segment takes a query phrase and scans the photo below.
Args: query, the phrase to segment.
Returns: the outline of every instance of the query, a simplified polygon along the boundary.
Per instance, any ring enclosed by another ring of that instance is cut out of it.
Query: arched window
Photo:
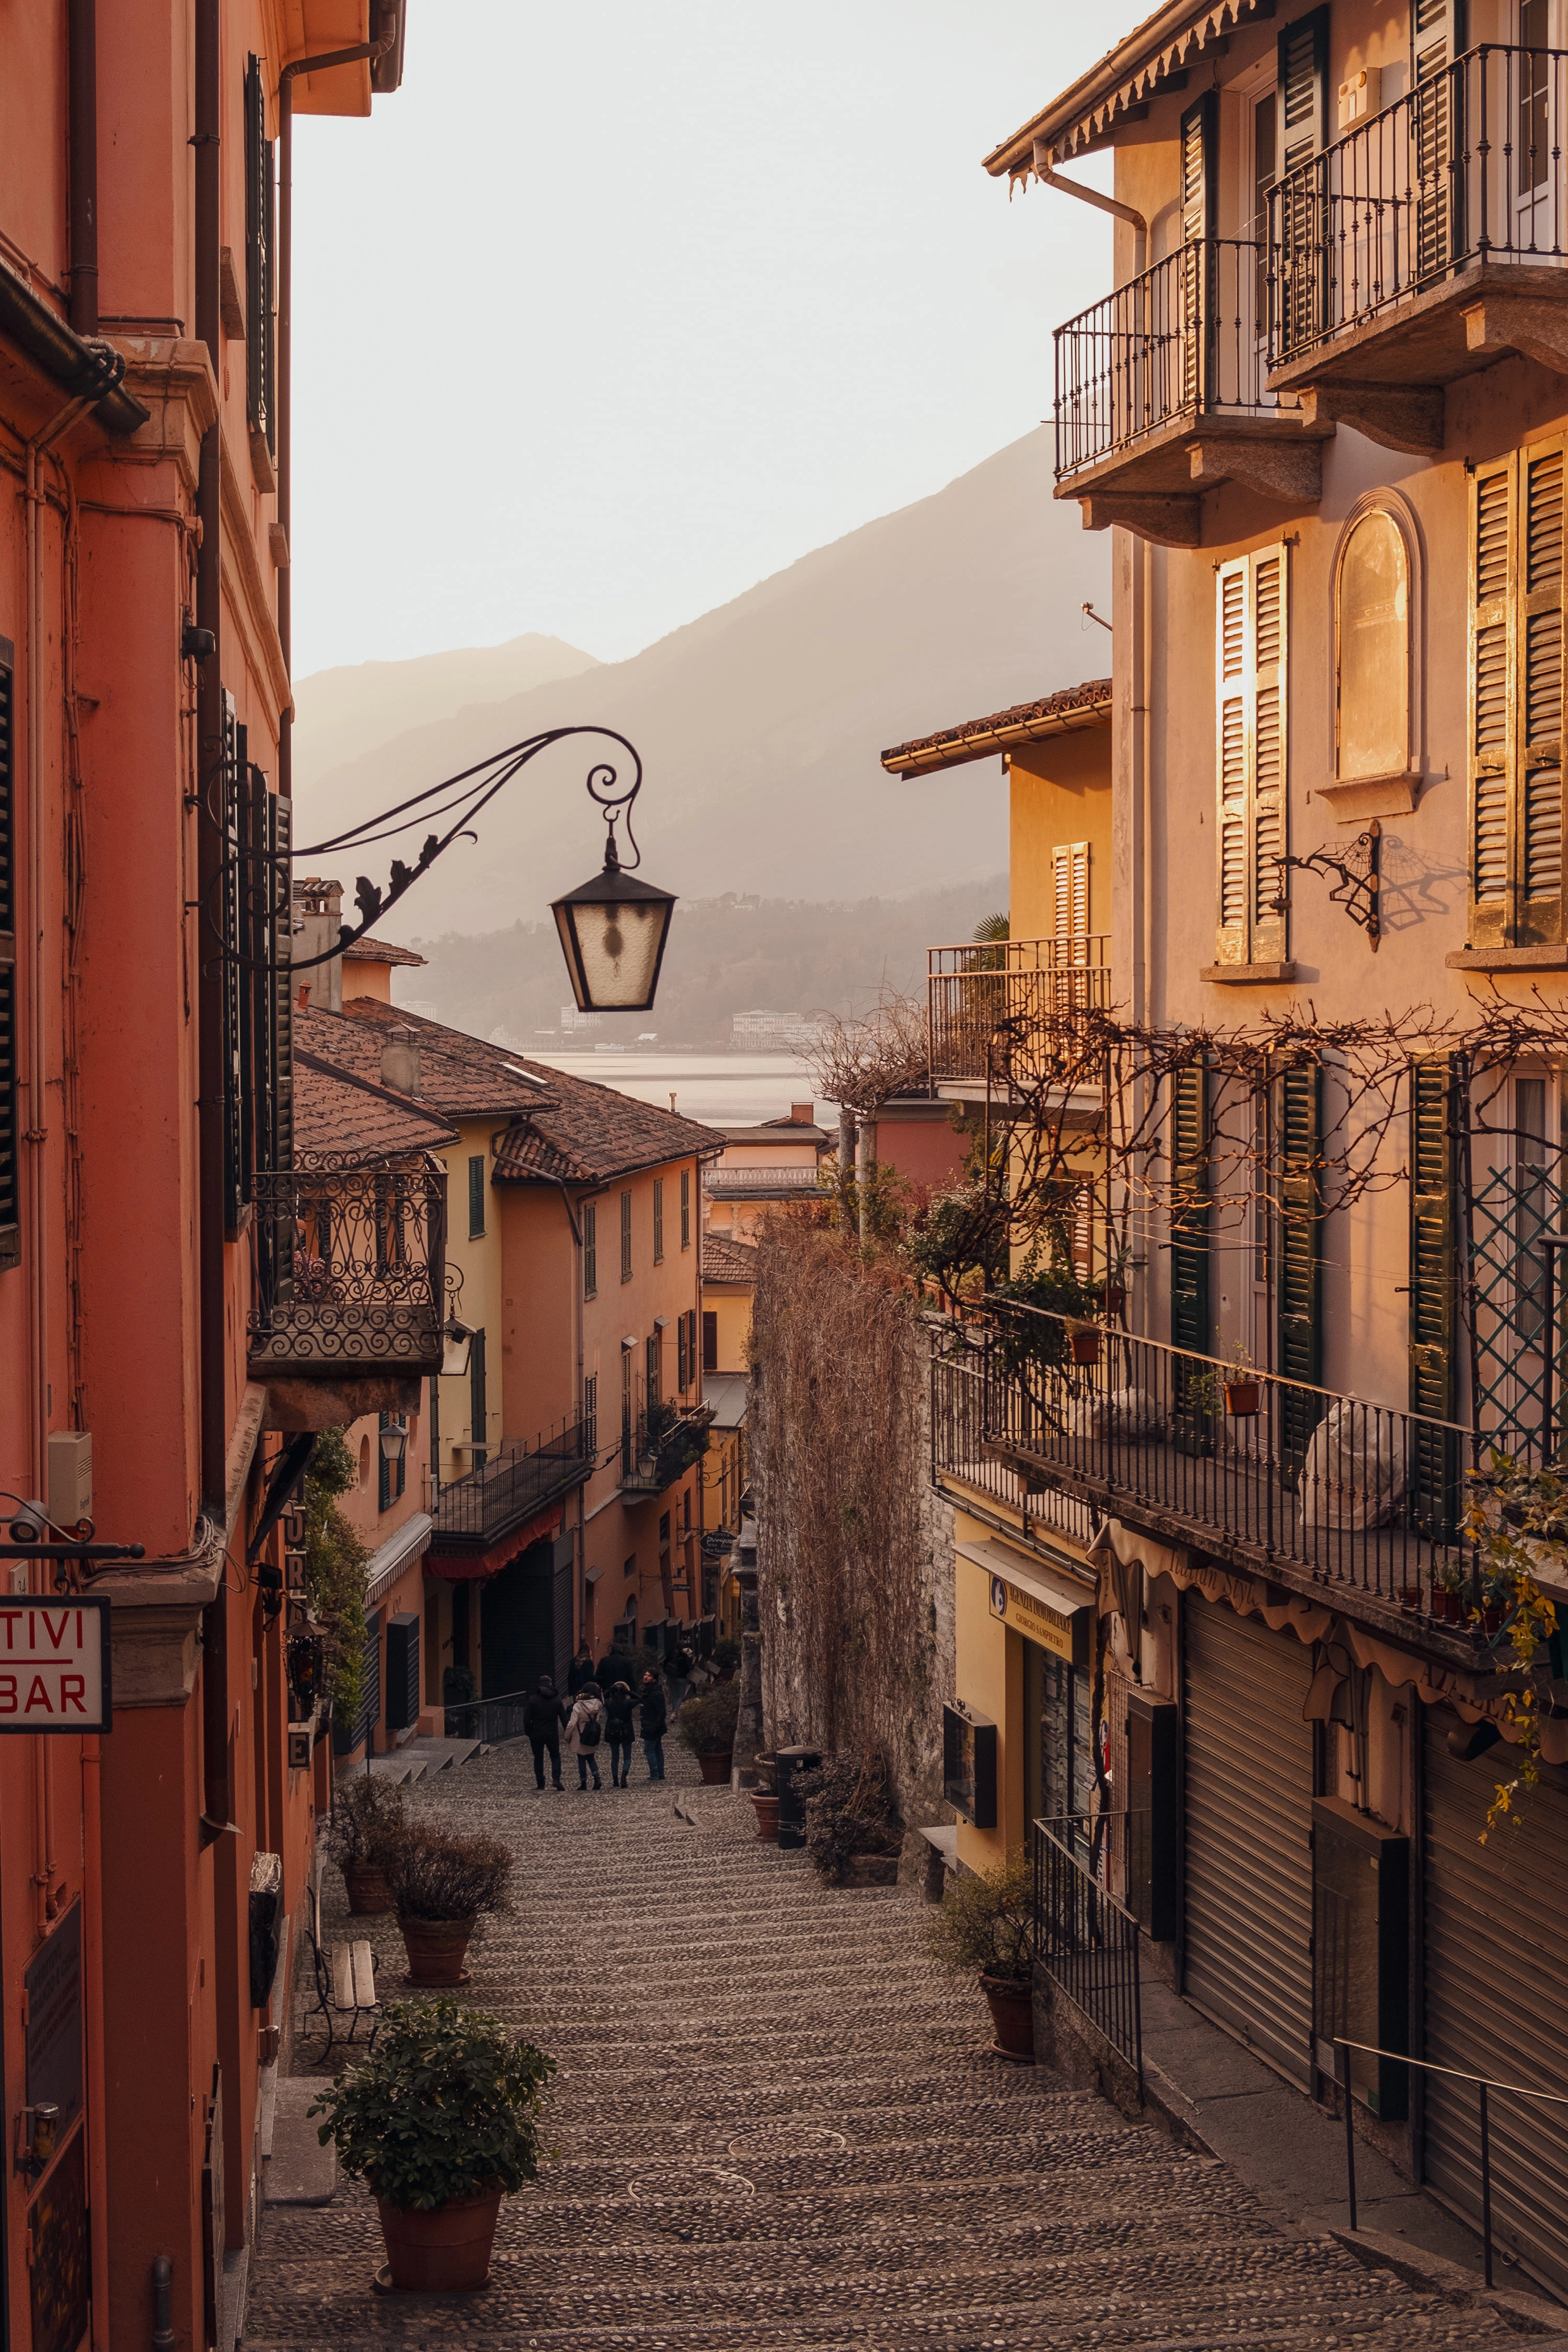
[[[1404,775],[1410,767],[1410,567],[1405,539],[1392,514],[1373,508],[1354,524],[1342,550],[1337,594],[1337,777],[1340,783]]]

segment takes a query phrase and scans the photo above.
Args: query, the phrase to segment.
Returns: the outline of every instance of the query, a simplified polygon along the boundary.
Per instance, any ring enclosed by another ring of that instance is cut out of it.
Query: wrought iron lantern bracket
[[[1356,840],[1354,847],[1366,853],[1366,869],[1361,872],[1322,848],[1303,856],[1282,855],[1274,859],[1281,876],[1279,894],[1269,902],[1272,911],[1283,915],[1291,904],[1284,884],[1288,868],[1339,877],[1337,886],[1330,891],[1330,902],[1342,904],[1351,919],[1366,932],[1374,952],[1381,935],[1381,824],[1374,817]]]

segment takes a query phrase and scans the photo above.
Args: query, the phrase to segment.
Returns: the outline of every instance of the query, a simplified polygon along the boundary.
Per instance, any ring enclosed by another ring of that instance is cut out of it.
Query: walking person
[[[580,1644],[569,1670],[568,1680],[568,1696],[574,1699],[585,1683],[595,1678],[593,1653],[585,1637]]]
[[[612,1787],[629,1786],[629,1768],[633,1738],[633,1696],[629,1686],[626,1681],[617,1681],[612,1686],[605,1700],[605,1725],[612,1768]]]
[[[560,1733],[568,1721],[568,1710],[559,1696],[552,1676],[542,1674],[539,1678],[535,1693],[524,1706],[523,1725],[532,1750],[537,1792],[542,1793],[545,1785],[544,1760],[547,1751],[550,1756],[553,1790],[563,1792],[560,1743]]]
[[[668,1687],[668,1713],[671,1717],[678,1712],[689,1690],[694,1664],[692,1652],[682,1643],[666,1664],[665,1672]]]
[[[576,1758],[579,1778],[579,1793],[586,1790],[590,1772],[595,1792],[602,1788],[597,1752],[603,1735],[605,1708],[598,1685],[591,1680],[581,1687],[572,1708],[566,1727],[565,1746]]]
[[[652,1672],[644,1672],[639,1707],[642,1742],[650,1780],[663,1781],[666,1778],[663,1738],[668,1721],[664,1692]]]

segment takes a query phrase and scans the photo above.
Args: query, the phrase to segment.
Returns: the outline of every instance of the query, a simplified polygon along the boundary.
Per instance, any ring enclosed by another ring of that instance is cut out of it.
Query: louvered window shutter
[[[1410,1352],[1409,1401],[1411,1412],[1443,1422],[1455,1420],[1457,1402],[1457,1258],[1458,1088],[1454,1062],[1445,1058],[1415,1063],[1411,1070],[1409,1314]],[[1455,1438],[1415,1423],[1411,1430],[1408,1484],[1417,1526],[1436,1535],[1453,1528],[1457,1513],[1458,1461]]]
[[[264,793],[266,865],[262,878],[269,910],[266,937],[268,969],[257,974],[266,1039],[268,1081],[268,1131],[264,1148],[268,1166],[284,1171],[293,1167],[292,973],[291,802],[275,793]]]
[[[1281,106],[1282,172],[1288,174],[1320,152],[1328,137],[1327,93],[1328,7],[1324,5],[1290,24],[1278,37],[1278,72]]]
[[[223,758],[218,787],[221,814],[223,866],[218,887],[221,939],[220,980],[223,1021],[225,1226],[231,1237],[238,1229],[242,1207],[248,1196],[248,1116],[249,1041],[247,1035],[245,971],[238,954],[249,943],[242,912],[247,825],[246,804],[248,790],[245,730],[237,726],[233,695],[223,694]]]
[[[1470,761],[1469,803],[1471,889],[1469,943],[1474,948],[1502,945],[1511,938],[1511,874],[1513,863],[1513,679],[1515,548],[1515,459],[1510,456],[1493,465],[1478,467],[1473,479],[1470,560]]]
[[[1286,919],[1274,902],[1284,895],[1278,858],[1288,850],[1288,551],[1281,543],[1222,565],[1217,579],[1216,653],[1216,741],[1217,964],[1283,961],[1287,951]]]
[[[1052,851],[1056,936],[1058,941],[1080,940],[1088,934],[1089,926],[1089,847],[1088,842],[1058,845]],[[1082,950],[1069,950],[1067,961],[1076,961]]]
[[[1278,38],[1278,71],[1280,187],[1270,207],[1271,236],[1279,247],[1277,340],[1289,352],[1310,341],[1328,322],[1331,270],[1325,265],[1324,233],[1327,224],[1327,192],[1321,169],[1308,173],[1302,168],[1321,153],[1327,140],[1328,7],[1321,7],[1285,27]]]
[[[20,1263],[19,1192],[16,1094],[17,1007],[16,983],[16,944],[13,725],[14,647],[8,639],[0,638],[0,1270]]]
[[[1517,940],[1520,944],[1557,943],[1564,939],[1563,812],[1563,790],[1564,436],[1522,450],[1519,459],[1519,547],[1522,571],[1517,666],[1520,685],[1517,728],[1521,778],[1517,817],[1518,900]]]
[[[1205,1354],[1210,1346],[1208,1149],[1207,1072],[1201,1064],[1178,1072],[1173,1082],[1173,1209],[1171,1236],[1171,1333],[1173,1345]]]
[[[1283,1463],[1291,1475],[1299,1472],[1313,1429],[1321,1417],[1322,1399],[1315,1393],[1321,1378],[1321,1069],[1311,1064],[1287,1069],[1280,1077],[1278,1124],[1279,1150],[1279,1224],[1277,1364],[1282,1381],[1310,1384],[1306,1390],[1281,1389],[1279,1396]]]
[[[1180,124],[1182,232],[1184,247],[1181,286],[1182,319],[1182,404],[1194,409],[1205,406],[1212,373],[1209,363],[1215,306],[1212,298],[1213,248],[1205,242],[1215,237],[1216,224],[1216,173],[1215,169],[1218,91],[1210,89],[1183,113]]]

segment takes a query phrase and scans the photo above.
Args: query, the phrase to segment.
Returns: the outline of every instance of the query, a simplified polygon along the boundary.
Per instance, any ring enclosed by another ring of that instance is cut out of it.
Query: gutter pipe
[[[89,341],[62,320],[11,268],[0,262],[0,331],[22,350],[64,393],[87,404],[111,432],[127,436],[150,422],[150,412],[123,387],[124,358],[108,343]]]
[[[96,72],[96,0],[69,0],[68,26],[68,188],[70,279],[69,317],[72,329],[83,338],[97,336],[99,324],[98,181],[98,136]]]
[[[291,681],[291,318],[293,81],[296,77],[367,59],[374,68],[390,53],[401,50],[402,5],[396,5],[395,28],[378,40],[294,60],[280,70],[279,88],[279,226],[277,345],[277,464],[276,518],[283,538],[285,561],[279,570],[277,624],[286,669]],[[279,717],[279,791],[281,797],[291,798],[291,739],[293,710],[291,701]]]
[[[1146,263],[1149,229],[1146,218],[1133,207],[1060,174],[1051,167],[1044,141],[1036,139],[1033,149],[1033,169],[1037,179],[1046,185],[1070,195],[1134,228],[1136,238],[1132,276],[1141,275]]]

